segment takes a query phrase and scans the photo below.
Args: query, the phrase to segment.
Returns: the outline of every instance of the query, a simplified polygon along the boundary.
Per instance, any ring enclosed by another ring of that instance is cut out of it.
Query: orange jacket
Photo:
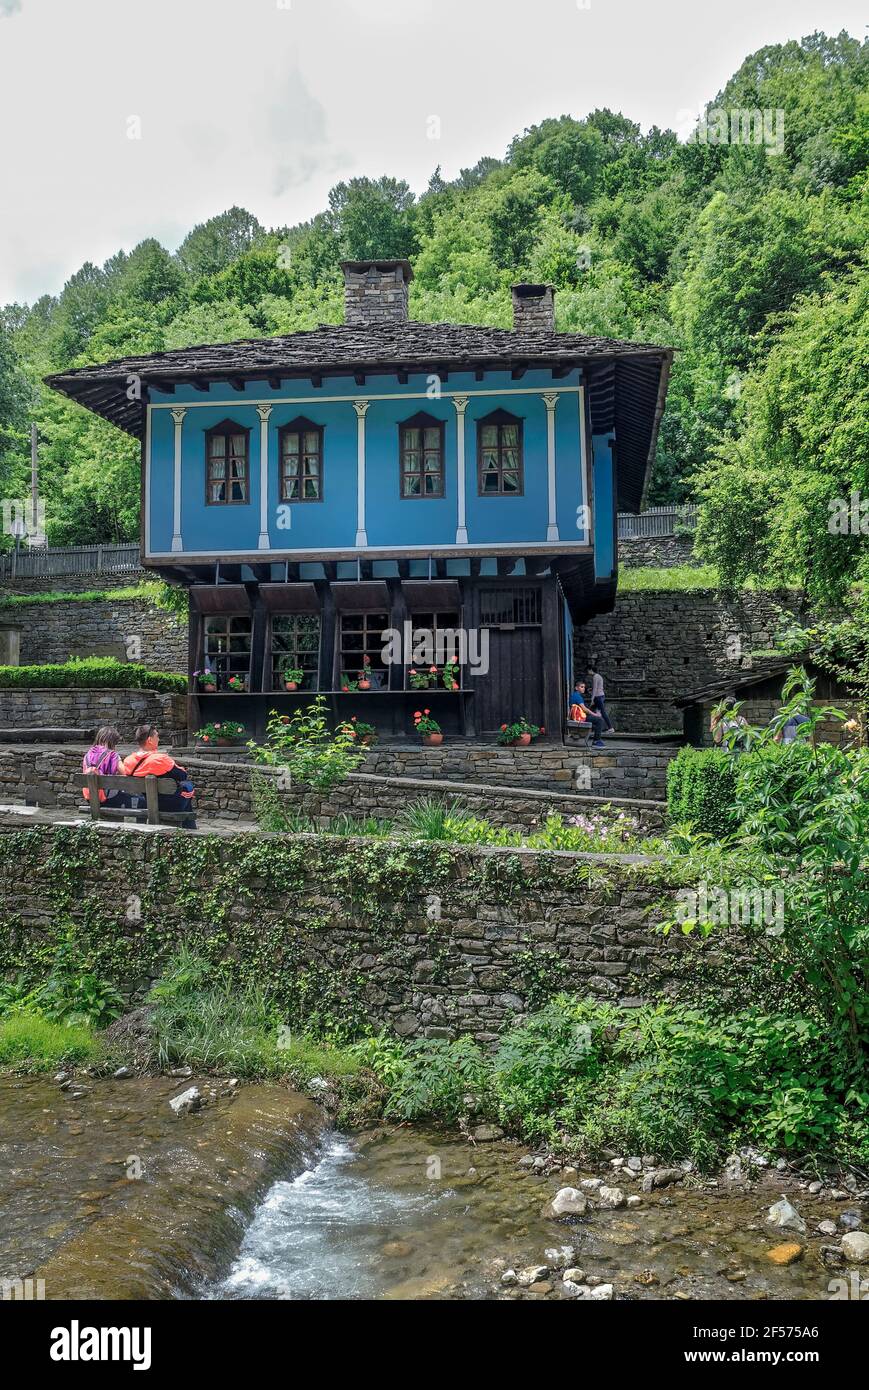
[[[164,776],[176,767],[175,761],[168,754],[140,749],[129,755],[125,760],[123,765],[125,775],[143,777],[147,775]]]

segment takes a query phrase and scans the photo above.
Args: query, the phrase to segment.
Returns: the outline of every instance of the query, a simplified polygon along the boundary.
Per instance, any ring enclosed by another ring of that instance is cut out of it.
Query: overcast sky
[[[385,173],[406,178],[419,193],[438,163],[449,178],[485,154],[502,156],[511,136],[545,117],[609,106],[642,123],[676,127],[717,92],[746,55],[762,46],[822,30],[864,36],[866,9],[858,0],[722,0],[711,7],[696,0],[0,0],[0,303],[56,292],[85,259],[97,263],[151,235],[173,250],[192,226],[236,203],[247,207],[266,225],[296,223],[324,208],[329,188],[342,178]]]

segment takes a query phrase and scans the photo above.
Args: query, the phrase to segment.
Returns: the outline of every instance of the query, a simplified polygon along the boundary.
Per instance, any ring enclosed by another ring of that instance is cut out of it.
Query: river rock
[[[842,1268],[845,1263],[844,1253],[840,1247],[828,1244],[823,1244],[819,1250],[819,1257],[823,1265],[828,1268],[835,1269]]]
[[[546,1280],[549,1273],[549,1267],[545,1265],[539,1266],[531,1266],[519,1271],[516,1276],[517,1282],[520,1286],[530,1288],[532,1285]]]
[[[655,1188],[668,1186],[683,1179],[684,1173],[681,1168],[657,1168],[644,1173],[642,1184],[642,1191],[649,1192]]]
[[[852,1231],[843,1236],[841,1243],[842,1254],[849,1263],[863,1264],[869,1261],[869,1234],[862,1231]]]
[[[627,1159],[627,1168],[633,1172],[640,1172],[643,1167],[642,1158],[639,1156],[632,1156]]]
[[[767,1251],[765,1256],[773,1263],[780,1266],[787,1266],[799,1259],[803,1253],[803,1247],[795,1242],[781,1244]]]
[[[113,1079],[127,1079],[131,1078],[133,1074],[130,1068],[126,1066],[120,1066],[113,1074]]]
[[[627,1207],[632,1208],[641,1205],[642,1199],[639,1195],[633,1194],[627,1197]]]
[[[613,1284],[601,1284],[592,1288],[590,1294],[590,1298],[595,1301],[607,1301],[612,1300],[613,1296],[614,1288]]]
[[[784,1230],[792,1230],[802,1234],[806,1233],[806,1224],[786,1197],[782,1195],[781,1200],[770,1207],[767,1214],[767,1223]]]
[[[601,1208],[606,1209],[615,1209],[624,1206],[626,1203],[625,1195],[621,1189],[615,1187],[601,1186],[597,1194],[598,1202]]]
[[[818,1233],[827,1236],[835,1236],[837,1233],[837,1227],[835,1222],[831,1220],[822,1220],[817,1227]]]
[[[587,1209],[588,1201],[584,1194],[576,1188],[564,1187],[559,1190],[552,1202],[551,1207],[552,1215],[556,1217],[569,1216],[579,1216],[584,1215]]]
[[[838,1219],[839,1225],[843,1227],[848,1231],[857,1231],[861,1228],[862,1220],[861,1211],[847,1210],[840,1213]]]
[[[544,1252],[545,1258],[550,1268],[555,1270],[562,1269],[570,1265],[575,1256],[575,1249],[571,1246],[563,1245],[565,1246],[548,1248]]]
[[[571,1267],[564,1270],[563,1279],[563,1283],[570,1283],[577,1286],[585,1283],[586,1275],[582,1269],[578,1267]]]
[[[192,1076],[192,1067],[188,1065],[186,1065],[170,1070],[169,1075],[174,1078],[186,1078]]]
[[[595,1177],[591,1178],[582,1179],[580,1183],[581,1188],[585,1191],[592,1192],[597,1191],[602,1185],[602,1180]]]
[[[507,1286],[514,1286],[518,1284],[518,1278],[515,1270],[511,1268],[504,1271],[501,1277],[501,1284]]]
[[[176,1115],[187,1114],[197,1111],[202,1107],[202,1096],[197,1087],[193,1086],[178,1096],[170,1100],[169,1104]]]
[[[472,1132],[472,1136],[475,1141],[479,1143],[493,1142],[501,1139],[504,1135],[504,1131],[498,1127],[493,1125],[479,1125]]]
[[[823,1184],[817,1180],[810,1183],[808,1187],[808,1192],[813,1195],[815,1195],[821,1192]]]

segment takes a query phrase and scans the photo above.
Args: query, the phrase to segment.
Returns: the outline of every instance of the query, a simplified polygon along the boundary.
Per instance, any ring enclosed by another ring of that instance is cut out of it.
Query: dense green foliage
[[[137,442],[41,386],[44,373],[136,353],[299,330],[342,319],[341,257],[410,256],[415,266],[410,309],[415,319],[510,325],[510,283],[520,279],[551,281],[557,288],[557,326],[562,330],[670,343],[679,348],[660,437],[652,501],[681,500],[700,474],[710,556],[737,575],[765,563],[778,573],[807,566],[824,540],[809,504],[816,491],[857,481],[865,464],[865,282],[868,46],[851,37],[817,34],[751,54],[711,104],[718,108],[784,111],[784,146],[779,154],[758,144],[681,142],[673,131],[642,130],[629,117],[609,110],[547,119],[513,139],[503,159],[487,157],[449,182],[436,170],[421,197],[395,177],[355,178],[333,188],[324,211],[307,224],[266,230],[244,209],[233,207],[192,230],[173,256],[153,239],[75,272],[58,296],[6,308],[0,318],[0,484],[5,497],[27,494],[27,416],[38,420],[49,539],[58,544],[135,536],[139,493]],[[850,563],[837,550],[831,558],[834,577]]]
[[[0,666],[0,688],[15,689],[76,688],[95,689],[99,688],[144,689],[166,693],[187,693],[187,679],[179,674],[153,671],[138,663],[125,663],[109,657],[91,657],[71,660],[65,663],[51,663],[42,665]]]
[[[725,836],[735,831],[738,821],[735,805],[736,763],[727,750],[717,748],[701,749],[685,746],[667,767],[667,789],[668,815],[672,823],[689,825],[697,831],[717,837]]]
[[[296,712],[292,717],[279,715],[273,710],[268,721],[265,741],[261,745],[250,740],[249,747],[255,761],[277,769],[279,786],[297,784],[322,790],[337,785],[365,759],[364,749],[359,747],[345,725],[331,731],[328,722],[326,700],[321,694],[308,706]],[[263,807],[269,792],[260,784],[257,795]]]
[[[360,1045],[356,1050],[382,1077],[387,1088],[386,1113],[394,1118],[454,1120],[469,1113],[492,1118],[525,1139],[593,1157],[607,1147],[630,1153],[655,1152],[666,1162],[689,1157],[708,1167],[739,1143],[754,1142],[774,1150],[860,1159],[869,1147],[869,1092],[864,1068],[831,1042],[824,1028],[809,1019],[745,1011],[723,1020],[699,1011],[663,1004],[631,1010],[559,996],[501,1039],[495,1052],[485,1052],[469,1039],[420,1041],[407,1045]]]

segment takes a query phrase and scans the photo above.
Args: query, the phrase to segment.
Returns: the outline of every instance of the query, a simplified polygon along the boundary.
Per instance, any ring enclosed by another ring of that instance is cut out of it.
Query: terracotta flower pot
[[[530,733],[522,733],[516,741],[516,746],[524,747],[530,745],[531,741],[532,741]]]
[[[427,746],[438,746],[442,744],[444,736],[442,733],[433,733],[431,734],[423,735],[422,740],[423,744]]]
[[[358,683],[358,688],[361,690],[369,690],[371,686],[371,682],[367,680],[360,680]]]
[[[296,691],[298,688],[298,683],[294,681],[285,681],[285,686],[286,690],[291,691]]]
[[[216,684],[204,684],[202,687],[202,691],[205,693],[216,693]]]

